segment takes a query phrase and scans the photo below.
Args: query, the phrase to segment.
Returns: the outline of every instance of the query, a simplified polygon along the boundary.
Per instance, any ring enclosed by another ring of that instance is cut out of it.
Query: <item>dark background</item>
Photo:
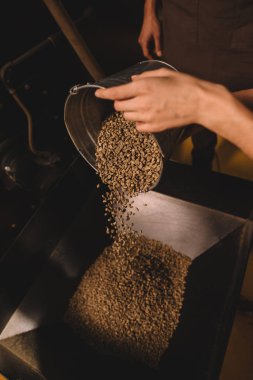
[[[94,81],[80,62],[48,10],[42,0],[34,0],[18,1],[10,0],[1,3],[0,14],[0,69],[10,62],[14,63],[8,71],[4,82],[0,79],[0,207],[1,211],[0,222],[0,256],[10,244],[50,189],[64,173],[76,154],[65,128],[63,117],[64,104],[72,85]],[[79,20],[77,27],[106,75],[114,73],[143,59],[137,41],[142,19],[143,1],[134,1],[62,0],[63,4],[73,20]],[[34,142],[36,149],[51,152],[61,158],[53,168],[37,164],[35,157],[30,153],[27,140],[27,119],[8,91],[6,84],[13,89],[31,113],[33,120]],[[43,47],[34,53],[30,50],[44,42]],[[12,174],[5,172],[8,166],[14,170]],[[47,38],[53,35],[54,45]],[[16,62],[24,54],[22,62]]]
[[[47,48],[25,59],[22,64],[13,67],[10,80],[17,92],[36,115],[36,122],[43,125],[44,130],[48,120],[41,120],[40,114],[54,113],[54,119],[61,119],[64,103],[70,87],[77,83],[82,83],[92,80],[69,45],[61,34],[57,25],[42,0],[29,0],[20,2],[11,0],[2,4],[0,15],[0,44],[1,48],[0,61],[0,67],[17,58],[22,54],[45,40],[50,36],[58,33],[57,42],[54,47],[49,43]],[[63,4],[73,20],[81,19],[78,28],[105,73],[109,74],[126,67],[143,58],[137,42],[142,16],[142,2],[126,1],[117,1],[79,0],[75,1],[65,0]],[[24,120],[16,106],[12,107],[5,90],[0,85],[0,135],[10,133],[14,124],[25,125]],[[53,92],[53,96],[43,109],[45,98],[41,94]],[[14,126],[14,135],[19,132]]]
[[[0,65],[4,64],[8,60],[12,59],[38,43],[52,33],[56,32],[58,28],[52,17],[48,11],[42,0],[26,0],[24,1],[11,0],[2,2],[0,15],[1,45]],[[104,25],[100,25],[99,22],[93,25],[94,30],[101,32],[101,37],[108,32],[101,27],[105,26],[108,30],[118,24],[122,24],[131,30],[140,29],[140,24],[142,16],[143,5],[143,1],[125,0],[120,1],[114,0],[109,0],[105,1],[99,0],[63,0],[62,3],[73,19],[78,19],[90,7],[98,18],[97,21],[104,19]],[[115,39],[120,32],[115,30]],[[108,51],[109,55],[113,53]]]

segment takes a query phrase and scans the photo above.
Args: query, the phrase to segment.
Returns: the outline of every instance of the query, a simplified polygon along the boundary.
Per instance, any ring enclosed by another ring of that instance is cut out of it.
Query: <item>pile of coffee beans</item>
[[[96,348],[103,352],[137,359],[152,367],[156,367],[167,348],[174,331],[178,323],[183,300],[186,276],[190,263],[190,259],[176,252],[172,248],[157,241],[134,235],[129,234],[122,245],[122,238],[116,239],[111,246],[106,248],[93,265],[86,271],[76,292],[71,301],[68,312],[67,317],[73,327],[77,330],[78,334]]]

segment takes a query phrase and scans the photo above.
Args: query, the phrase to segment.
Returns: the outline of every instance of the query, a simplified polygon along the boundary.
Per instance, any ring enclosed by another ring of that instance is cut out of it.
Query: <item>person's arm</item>
[[[191,76],[165,69],[158,69],[160,70],[149,71],[135,77],[133,81],[125,85],[118,86],[107,89],[100,89],[96,91],[96,96],[106,99],[112,99],[116,110],[123,112],[126,119],[135,121],[137,129],[142,132],[158,132],[171,128],[180,127],[195,123],[200,124],[224,137],[244,151],[247,155],[253,159],[253,113],[239,101],[223,86],[204,81]]]
[[[226,89],[222,86],[218,86],[214,91],[214,87],[207,91],[203,96],[201,115],[198,122],[223,137],[238,147],[253,160],[253,113],[238,100]]]
[[[245,90],[237,91],[232,94],[245,105],[252,110],[253,110],[253,89],[247,89]]]
[[[159,58],[162,54],[161,47],[161,30],[160,23],[157,17],[156,12],[156,0],[145,0],[143,21],[141,31],[139,36],[138,41],[140,45],[144,56],[149,59],[153,59],[153,51],[150,49],[153,44],[155,53]]]

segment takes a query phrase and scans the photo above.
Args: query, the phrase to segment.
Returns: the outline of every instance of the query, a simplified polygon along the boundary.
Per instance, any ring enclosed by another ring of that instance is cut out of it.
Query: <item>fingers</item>
[[[141,45],[143,55],[149,60],[152,60],[153,58],[149,51],[149,46],[147,42],[147,41]]]
[[[171,129],[178,128],[182,127],[182,125],[178,125],[172,122],[168,122],[166,125],[162,123],[163,124],[153,122],[145,121],[141,121],[143,120],[139,121],[136,121],[136,128],[139,132],[158,133],[167,130]]]
[[[146,71],[138,75],[131,76],[133,81],[145,78],[152,77],[171,77],[177,75],[178,73],[168,68],[163,68],[159,69]]]
[[[103,99],[114,100],[119,100],[128,99],[132,98],[136,96],[138,92],[138,86],[134,85],[136,84],[132,82],[126,84],[113,87],[105,89],[99,89],[95,91],[95,96]]]
[[[136,110],[140,110],[140,106],[141,107],[139,98],[131,98],[133,99],[123,100],[116,100],[114,103],[114,107],[116,111],[127,112],[132,112]]]
[[[136,129],[140,132],[150,132],[150,128],[149,124],[146,123],[141,121],[136,121]]]
[[[162,55],[161,44],[160,37],[160,33],[156,33],[155,35],[154,33],[154,40],[155,48],[155,52],[158,57],[161,57]]]
[[[145,121],[136,121],[136,129],[140,132],[156,133],[160,132],[165,129],[163,128],[162,128],[158,125],[154,123],[152,123]]]
[[[150,60],[153,59],[152,55],[150,54],[149,47],[150,41],[150,37],[140,35],[138,42],[142,50],[143,56]]]
[[[138,112],[124,112],[123,115],[126,120],[137,122],[143,123],[146,122],[145,118],[145,114],[142,113],[137,111]]]

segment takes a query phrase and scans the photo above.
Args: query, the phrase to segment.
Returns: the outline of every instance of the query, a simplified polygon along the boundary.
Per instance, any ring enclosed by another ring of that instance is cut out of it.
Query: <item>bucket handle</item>
[[[69,91],[70,95],[76,95],[79,91],[80,90],[84,88],[99,88],[104,89],[105,87],[95,84],[85,83],[87,84],[81,85],[79,84],[72,87]]]

